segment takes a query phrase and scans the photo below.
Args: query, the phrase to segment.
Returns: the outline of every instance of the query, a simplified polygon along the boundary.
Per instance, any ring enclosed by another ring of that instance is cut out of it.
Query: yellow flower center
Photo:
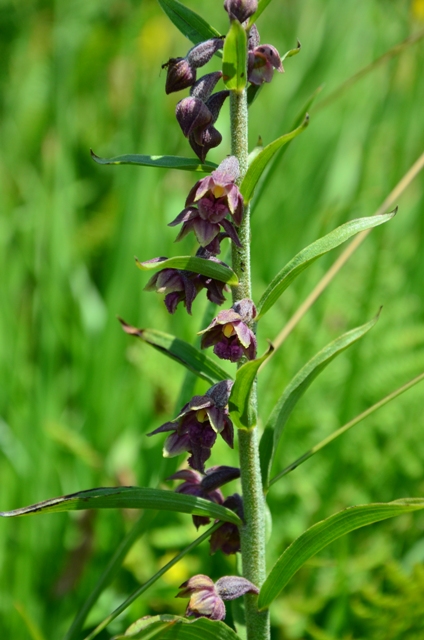
[[[201,409],[196,412],[196,419],[200,422],[202,423],[208,420],[208,417],[207,412],[205,409]]]
[[[229,338],[236,334],[233,326],[231,323],[227,323],[229,324],[224,325],[222,331],[225,337]]]

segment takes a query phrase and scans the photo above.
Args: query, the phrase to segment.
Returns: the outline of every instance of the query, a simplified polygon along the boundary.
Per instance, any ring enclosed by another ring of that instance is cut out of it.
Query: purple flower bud
[[[201,100],[204,102],[209,98],[217,83],[222,77],[222,71],[218,71],[207,74],[199,79],[191,88],[190,93],[191,96]]]
[[[164,432],[172,432],[165,441],[164,452],[164,457],[172,457],[184,451],[191,453],[188,463],[192,468],[203,473],[206,460],[210,457],[212,447],[215,442],[218,433],[232,448],[233,444],[233,426],[229,416],[227,405],[233,382],[229,380],[217,384],[210,388],[205,396],[195,396],[183,408],[179,415],[173,420],[166,423],[147,435],[149,436]]]
[[[258,0],[225,0],[224,7],[227,12],[232,20],[236,19],[242,23],[246,20],[256,12],[258,7]]]
[[[259,594],[259,590],[255,585],[245,578],[238,576],[226,576],[219,579],[215,584],[216,589],[220,597],[224,600],[233,600],[246,594]]]
[[[180,586],[181,591],[175,597],[182,598],[190,596],[190,600],[186,610],[186,616],[206,617],[212,620],[224,620],[226,614],[224,602],[218,593],[212,580],[207,576],[201,574],[191,578]]]
[[[248,39],[248,50],[250,51],[256,48],[260,43],[260,37],[259,32],[255,24],[253,24],[249,32]]]
[[[256,315],[256,309],[252,301],[248,299],[243,299],[233,305],[231,309],[220,312],[208,327],[199,333],[203,335],[201,343],[203,349],[214,345],[214,353],[222,359],[227,359],[233,362],[237,362],[244,356],[250,360],[255,358],[257,345],[256,338],[254,334],[247,324],[252,322]]]
[[[245,578],[237,576],[225,576],[221,578],[214,584],[211,578],[203,574],[199,574],[191,578],[179,587],[180,590],[176,597],[181,598],[191,597],[186,612],[187,616],[193,615],[196,617],[207,617],[213,620],[224,620],[226,615],[224,600],[232,600],[242,596],[247,593],[258,594],[259,592],[258,588]]]
[[[222,141],[222,136],[218,130],[212,125],[210,125],[204,129],[197,130],[189,136],[189,142],[191,147],[200,160],[204,162],[208,153],[210,150],[219,146]]]
[[[166,94],[182,90],[193,85],[196,80],[196,71],[193,65],[190,64],[186,58],[172,58],[161,67],[163,68],[167,68],[167,75],[165,88]]]
[[[225,522],[222,526],[211,535],[210,542],[210,549],[212,555],[219,549],[226,555],[230,555],[240,551],[240,533],[236,524]],[[243,519],[243,506],[242,499],[239,494],[234,494],[226,499],[223,503],[224,506],[232,510]]]
[[[224,40],[223,36],[217,38],[213,38],[195,45],[192,49],[190,49],[186,57],[188,61],[195,69],[203,66],[210,61],[214,54],[219,50],[223,48]]]
[[[210,111],[203,101],[197,98],[191,96],[181,100],[176,107],[176,117],[179,124],[185,137],[189,137],[191,133],[197,129],[202,130],[213,121],[213,117]]]
[[[271,45],[261,45],[248,52],[248,81],[256,85],[260,85],[266,82],[270,83],[273,77],[274,68],[281,73],[284,71],[279,53],[276,48]]]

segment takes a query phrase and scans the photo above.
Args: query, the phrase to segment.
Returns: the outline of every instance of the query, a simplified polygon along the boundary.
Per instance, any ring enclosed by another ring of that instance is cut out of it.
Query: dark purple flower
[[[233,382],[229,379],[212,386],[204,396],[194,396],[190,402],[184,406],[180,414],[173,420],[164,424],[149,434],[149,436],[164,432],[171,432],[165,441],[164,450],[164,457],[172,457],[184,452],[192,453],[187,462],[192,468],[203,473],[205,463],[209,458],[218,433],[232,449],[234,436],[233,425],[229,417],[227,405]]]
[[[226,613],[224,600],[232,600],[242,596],[247,593],[258,594],[259,592],[258,588],[245,578],[234,576],[226,576],[221,578],[215,583],[206,575],[199,574],[191,578],[180,586],[180,591],[176,597],[181,598],[191,597],[186,610],[186,616],[205,617],[215,620],[224,620]]]
[[[196,82],[196,69],[206,64],[218,50],[223,47],[223,38],[214,38],[198,44],[190,50],[185,58],[172,58],[161,67],[167,69],[166,87],[165,88],[167,94],[181,90],[191,86]]]
[[[210,540],[210,550],[213,555],[217,550],[221,550],[224,554],[229,555],[236,553],[240,551],[240,535],[239,528],[234,523],[224,522],[221,527],[212,534]],[[239,494],[235,494],[229,497],[221,504],[224,506],[232,510],[243,519],[243,505],[241,496]]]
[[[239,176],[239,167],[238,160],[233,156],[229,156],[220,164],[218,168],[205,178],[198,181],[191,190],[186,200],[186,207],[169,226],[173,226],[184,223],[176,241],[180,240],[190,232],[194,232],[199,243],[203,247],[210,245],[219,234],[222,226],[225,233],[239,247],[240,243],[236,230],[233,225],[227,218],[229,214],[237,226],[241,224],[243,213],[243,198],[235,182]]]
[[[266,82],[270,83],[273,77],[274,68],[278,70],[281,74],[284,71],[279,54],[276,48],[271,45],[262,45],[248,53],[248,81],[255,85],[260,85]]]
[[[207,290],[207,298],[215,304],[220,305],[225,301],[224,291],[229,291],[228,286],[222,281],[190,271],[171,268],[165,268],[153,276],[148,282],[144,288],[147,291],[154,291],[165,294],[165,304],[170,314],[175,313],[179,303],[183,302],[186,307],[188,313],[191,314],[192,304],[198,293],[204,288]],[[228,266],[223,262],[216,258],[211,252],[206,249],[201,247],[196,253],[196,257],[200,257],[206,260],[210,260],[224,266]],[[139,264],[146,265],[153,263],[159,263],[168,259],[164,257],[159,257]],[[219,250],[219,239],[213,248]]]
[[[165,304],[170,314],[173,314],[176,310],[179,303],[183,301],[190,315],[192,304],[199,290],[205,285],[200,281],[196,282],[196,274],[182,270],[170,268],[165,268],[154,275],[148,282],[144,288],[147,291],[155,291],[158,293],[165,293]],[[147,261],[142,264],[157,263],[166,260],[166,258],[161,257]]]
[[[214,345],[214,352],[220,359],[227,359],[233,362],[237,362],[244,356],[250,360],[254,359],[256,355],[257,343],[255,335],[248,325],[256,317],[256,308],[252,301],[248,299],[244,299],[234,304],[229,310],[221,311],[207,328],[199,333],[203,335],[201,343],[201,348],[207,348]]]
[[[268,83],[272,81],[274,69],[277,69],[280,73],[284,72],[279,52],[274,46],[266,44],[260,46],[260,41],[259,32],[254,24],[250,31],[249,35],[248,72],[248,81],[255,85],[260,85],[266,82]]]
[[[234,20],[235,19],[242,23],[246,20],[256,12],[258,7],[258,0],[225,0],[224,5],[224,9],[228,12],[230,19]]]
[[[236,468],[224,466],[217,466],[206,470],[204,475],[188,469],[179,471],[168,478],[168,480],[185,480],[175,491],[183,494],[197,496],[211,501],[217,504],[223,504],[224,498],[219,487],[236,478],[240,477],[240,470]],[[196,527],[209,524],[210,518],[203,516],[194,515],[193,520]]]
[[[214,77],[212,84],[211,83],[200,86],[192,95],[180,101],[176,107],[176,116],[185,137],[187,137],[193,150],[203,163],[209,150],[219,145],[222,139],[221,135],[213,125],[214,125],[219,115],[220,110],[225,100],[229,95],[228,90],[218,92],[205,99],[205,97],[216,78],[216,74],[212,74]]]

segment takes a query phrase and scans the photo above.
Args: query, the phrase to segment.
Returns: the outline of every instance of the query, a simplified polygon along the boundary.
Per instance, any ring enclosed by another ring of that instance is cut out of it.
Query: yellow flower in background
[[[412,5],[411,7],[413,16],[418,19],[424,21],[424,0],[412,0]]]

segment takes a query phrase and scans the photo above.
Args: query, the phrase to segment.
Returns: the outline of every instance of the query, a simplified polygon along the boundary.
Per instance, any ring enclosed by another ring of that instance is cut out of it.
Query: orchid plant
[[[141,270],[155,272],[144,288],[164,295],[164,302],[170,315],[183,308],[191,315],[194,301],[204,290],[211,305],[224,306],[206,326],[200,326],[200,350],[178,338],[153,329],[138,329],[121,320],[125,333],[140,338],[212,385],[203,395],[195,395],[185,402],[176,415],[147,435],[164,438],[163,455],[168,458],[188,456],[185,464],[166,479],[180,482],[174,491],[154,488],[125,487],[92,489],[1,514],[11,516],[81,509],[122,507],[146,510],[106,569],[90,599],[84,605],[65,637],[72,640],[80,636],[87,614],[134,541],[149,526],[148,511],[165,510],[191,514],[195,528],[210,527],[143,585],[86,637],[91,639],[194,547],[209,539],[211,553],[241,554],[240,575],[222,576],[215,582],[205,574],[194,575],[182,584],[175,597],[189,599],[184,617],[163,614],[137,620],[121,638],[196,638],[266,640],[270,638],[270,606],[299,568],[324,547],[350,531],[390,517],[424,508],[424,499],[403,499],[392,502],[351,507],[309,528],[287,548],[269,572],[266,567],[266,496],[273,484],[380,406],[423,378],[419,376],[326,439],[277,475],[272,475],[277,448],[286,423],[298,400],[315,378],[339,354],[360,339],[376,324],[378,316],[337,338],[306,363],[285,388],[265,424],[260,418],[256,379],[278,345],[270,344],[267,352],[257,357],[257,336],[261,319],[298,275],[316,259],[355,236],[391,220],[396,211],[351,220],[303,249],[275,276],[259,300],[255,300],[251,290],[250,223],[252,200],[288,144],[308,127],[309,116],[303,112],[292,132],[248,153],[248,109],[266,83],[280,80],[284,59],[300,52],[300,43],[282,57],[273,44],[261,44],[256,22],[271,0],[225,0],[223,10],[227,13],[229,28],[225,38],[198,15],[176,0],[158,0],[166,15],[194,44],[184,57],[172,58],[162,66],[166,71],[165,94],[189,90],[176,106],[176,119],[196,158],[180,158],[169,156],[120,156],[106,160],[92,154],[98,164],[137,164],[206,173],[191,187],[182,209],[169,226],[180,226],[176,242],[192,232],[199,246],[194,256],[160,257],[136,263]],[[223,136],[216,126],[220,110],[230,103],[231,155],[224,157],[218,166],[206,159],[210,150],[219,146]],[[233,466],[208,466],[218,436],[232,449],[237,435],[239,459]],[[226,601],[244,597],[244,610],[232,626],[226,625]],[[241,491],[225,495],[221,488],[240,479]],[[224,359],[237,366],[232,377],[218,363]],[[202,66],[216,59],[218,70],[201,75]],[[214,358],[203,352],[212,347]],[[218,256],[232,253],[224,262]]]

